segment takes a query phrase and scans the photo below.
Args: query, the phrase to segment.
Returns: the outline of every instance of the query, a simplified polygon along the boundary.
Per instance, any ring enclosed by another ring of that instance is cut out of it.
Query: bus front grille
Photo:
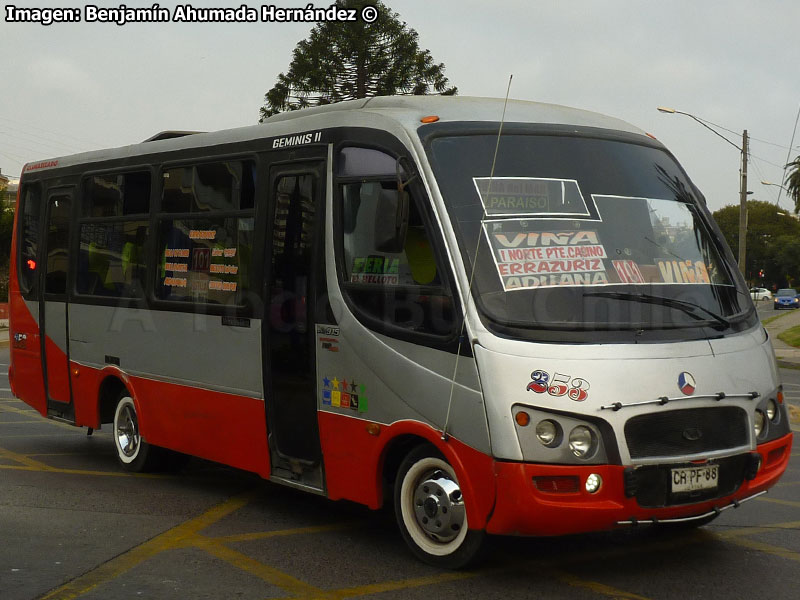
[[[637,416],[628,420],[625,425],[625,435],[631,459],[676,456],[684,456],[742,447],[749,443],[747,413],[742,408],[731,406],[674,410]]]

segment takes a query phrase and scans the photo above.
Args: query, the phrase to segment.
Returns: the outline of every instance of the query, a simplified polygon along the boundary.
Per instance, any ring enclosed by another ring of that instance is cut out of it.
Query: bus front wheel
[[[454,469],[433,446],[423,445],[411,451],[400,465],[395,486],[395,511],[401,534],[413,553],[424,562],[442,568],[456,569],[466,566],[477,557],[485,535],[482,530],[469,531],[465,503]]]
[[[157,455],[159,448],[151,446],[141,436],[139,429],[138,417],[133,399],[125,391],[119,397],[114,415],[113,428],[114,442],[118,461],[124,469],[134,472],[142,472],[152,470],[157,462]]]

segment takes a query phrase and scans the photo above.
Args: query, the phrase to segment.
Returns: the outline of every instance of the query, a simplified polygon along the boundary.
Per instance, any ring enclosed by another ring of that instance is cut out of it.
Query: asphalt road
[[[604,598],[683,600],[688,598],[796,600],[800,586],[800,449],[795,449],[784,480],[767,495],[725,513],[705,528],[675,533],[652,532],[594,534],[555,539],[493,538],[479,567],[465,572],[444,572],[422,565],[409,555],[388,513],[376,513],[346,502],[334,502],[271,484],[245,473],[194,459],[178,474],[137,476],[118,469],[108,430],[87,437],[86,431],[43,419],[22,402],[11,399],[7,381],[8,349],[0,349],[0,520],[0,600],[89,598],[111,600],[135,598],[179,599],[352,598],[476,598],[487,599],[546,598],[581,599]],[[800,407],[800,370],[782,370],[788,401]]]

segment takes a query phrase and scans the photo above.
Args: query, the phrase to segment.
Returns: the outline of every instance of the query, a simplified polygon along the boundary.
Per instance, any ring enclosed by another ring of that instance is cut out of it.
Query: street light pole
[[[746,245],[747,223],[747,168],[748,146],[748,135],[747,130],[743,130],[742,143],[742,147],[740,147],[717,131],[712,128],[696,116],[689,113],[666,107],[657,107],[658,112],[670,114],[681,114],[689,117],[740,151],[741,155],[740,180],[740,207],[739,232],[738,265],[742,274],[746,280]]]
[[[744,130],[742,141],[742,163],[740,183],[740,204],[739,227],[739,237],[738,264],[743,276],[747,279],[745,270],[746,260],[746,245],[747,223],[747,208],[746,204],[747,198],[747,175],[748,137],[747,130]]]

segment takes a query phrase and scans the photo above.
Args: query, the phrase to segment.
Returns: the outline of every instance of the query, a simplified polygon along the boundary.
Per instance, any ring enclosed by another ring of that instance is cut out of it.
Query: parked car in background
[[[790,288],[786,288],[784,289],[779,289],[774,298],[773,308],[776,310],[784,308],[796,308],[800,307],[800,299],[798,299],[798,293],[796,289]]]
[[[751,298],[755,301],[764,300],[768,300],[772,298],[772,293],[768,289],[761,287],[755,287],[750,289]]]

